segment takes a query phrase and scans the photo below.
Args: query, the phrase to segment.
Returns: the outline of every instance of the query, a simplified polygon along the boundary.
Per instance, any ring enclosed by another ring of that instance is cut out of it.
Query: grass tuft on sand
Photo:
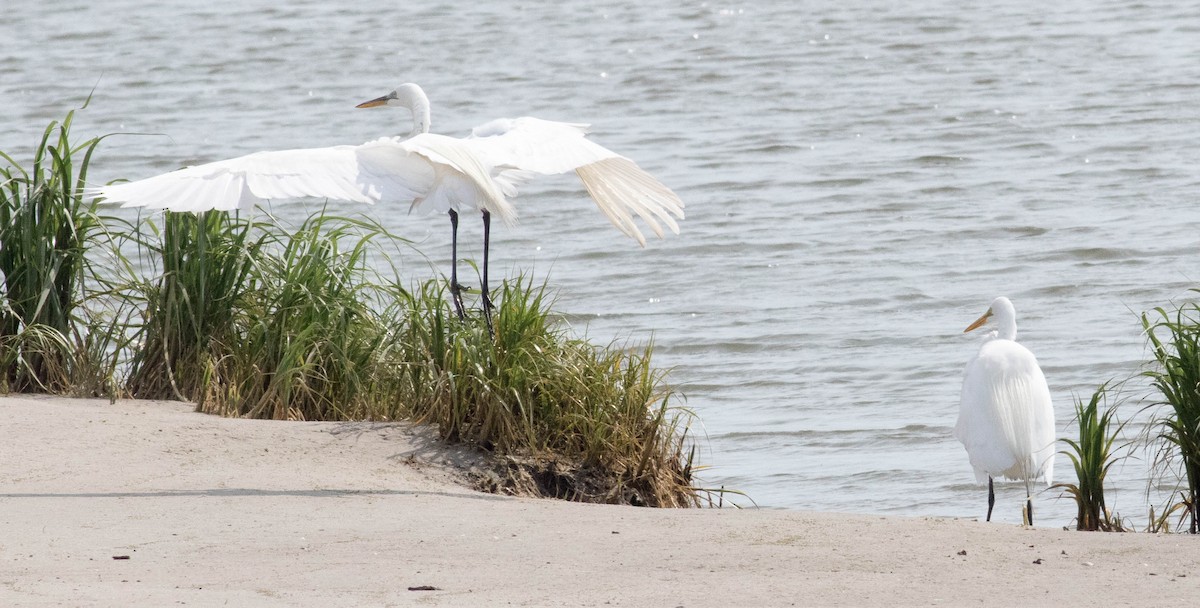
[[[8,165],[0,167],[0,306],[0,391],[93,395],[111,393],[116,351],[122,338],[115,316],[93,305],[107,295],[110,284],[95,273],[97,263],[89,257],[89,248],[108,244],[108,235],[93,202],[85,201],[83,190],[91,157],[101,139],[95,137],[75,146],[70,143],[70,129],[75,114],[72,110],[62,122],[52,121],[44,131],[27,169],[4,151],[0,156]]]
[[[1063,489],[1077,504],[1076,528],[1082,531],[1127,531],[1120,517],[1109,510],[1106,504],[1104,492],[1106,478],[1111,468],[1118,460],[1113,453],[1116,442],[1125,424],[1116,420],[1116,403],[1101,408],[1101,402],[1107,402],[1110,387],[1106,384],[1097,388],[1086,403],[1080,399],[1076,399],[1075,406],[1078,440],[1067,438],[1060,439],[1070,448],[1059,452],[1070,458],[1076,477],[1076,483],[1058,483],[1051,487]]]
[[[1184,507],[1190,533],[1200,532],[1200,507],[1197,502],[1200,492],[1200,304],[1189,303],[1178,306],[1172,312],[1158,307],[1154,317],[1147,313],[1142,315],[1142,323],[1158,368],[1145,372],[1160,395],[1166,411],[1152,422],[1152,426],[1158,429],[1158,436],[1167,443],[1158,458],[1166,465],[1173,463],[1183,470],[1182,478],[1186,484],[1180,502]]]
[[[409,293],[401,308],[405,316],[398,343],[403,348],[405,399],[416,419],[436,424],[447,441],[466,441],[509,456],[512,474],[495,482],[502,490],[519,491],[534,485],[542,493],[568,499],[656,506],[696,506],[698,502],[691,488],[692,462],[687,430],[693,414],[672,404],[677,397],[651,363],[652,345],[632,349],[613,344],[601,348],[571,336],[569,328],[550,311],[553,301],[546,285],[535,285],[531,279],[521,277],[505,282],[496,301],[494,338],[477,315],[460,323],[447,308],[441,282],[430,282]]]

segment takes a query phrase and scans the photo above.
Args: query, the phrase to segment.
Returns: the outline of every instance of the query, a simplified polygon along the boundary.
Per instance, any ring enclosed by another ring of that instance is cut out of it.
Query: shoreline
[[[1111,605],[1164,605],[1200,592],[1200,540],[1184,535],[1090,533],[963,520],[748,509],[653,509],[498,496],[476,492],[465,486],[468,469],[479,460],[469,449],[443,446],[431,430],[406,423],[285,422],[220,418],[195,412],[187,403],[13,395],[0,400],[0,606],[227,605],[284,606],[558,606],[744,606]]]

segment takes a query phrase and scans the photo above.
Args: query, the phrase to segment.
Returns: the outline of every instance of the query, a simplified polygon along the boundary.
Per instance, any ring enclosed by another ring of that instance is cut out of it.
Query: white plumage
[[[1048,485],[1052,483],[1055,434],[1055,422],[1049,387],[1033,353],[1016,342],[1015,308],[1007,298],[999,297],[994,300],[986,313],[964,331],[969,332],[985,324],[997,328],[986,337],[978,353],[968,364],[964,374],[959,415],[953,434],[965,447],[978,481],[989,483],[988,521],[995,501],[991,478],[1002,477],[1025,482],[1027,494],[1027,521],[1032,524],[1031,484],[1041,477]]]

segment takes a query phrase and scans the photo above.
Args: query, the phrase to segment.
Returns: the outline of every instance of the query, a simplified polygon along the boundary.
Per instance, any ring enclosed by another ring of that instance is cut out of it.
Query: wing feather
[[[537,174],[550,175],[575,171],[601,211],[617,229],[645,246],[645,239],[632,217],[636,214],[660,239],[664,234],[662,224],[678,235],[679,228],[676,220],[684,217],[682,200],[672,191],[632,161],[585,138],[588,125],[550,121],[529,117],[514,119],[498,119],[475,128],[469,138],[465,140],[485,163],[495,168],[494,176],[509,197],[515,194],[518,186]]]
[[[474,207],[484,209],[496,215],[508,225],[514,224],[517,216],[516,209],[506,198],[502,188],[493,178],[493,167],[464,140],[435,134],[425,133],[406,140],[401,144],[405,149],[435,165],[435,182],[438,187],[433,189],[429,203],[437,207]]]
[[[684,218],[683,202],[671,191],[630,160],[623,157],[614,157],[577,168],[576,172],[598,206],[607,215],[611,216],[609,210],[621,207],[638,214],[660,239],[664,234],[658,222],[662,222],[675,234],[679,234],[679,226],[675,218]],[[634,227],[634,234],[626,233],[644,246],[644,239],[640,238],[640,234]],[[604,188],[598,188],[598,184],[604,184]]]
[[[246,207],[262,201],[313,198],[369,203],[391,200],[413,201],[424,196],[434,184],[434,172],[427,158],[412,154],[399,140],[385,139],[361,145],[262,152],[186,168],[137,181],[89,189],[89,195],[128,207],[143,207],[178,211],[227,210]]]
[[[1053,476],[1055,425],[1049,388],[1033,354],[1023,346],[1010,340],[993,339],[984,343],[978,355],[968,364],[964,377],[960,415],[953,434],[964,444],[979,481],[986,481],[988,476],[1032,481],[1042,476],[1049,485]]]

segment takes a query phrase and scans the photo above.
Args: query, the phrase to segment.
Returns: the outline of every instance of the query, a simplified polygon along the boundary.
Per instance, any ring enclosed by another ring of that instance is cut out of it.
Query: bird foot
[[[461,320],[465,319],[465,307],[461,296],[461,292],[470,288],[461,285],[454,281],[451,281],[449,288],[454,306],[458,317]]]

